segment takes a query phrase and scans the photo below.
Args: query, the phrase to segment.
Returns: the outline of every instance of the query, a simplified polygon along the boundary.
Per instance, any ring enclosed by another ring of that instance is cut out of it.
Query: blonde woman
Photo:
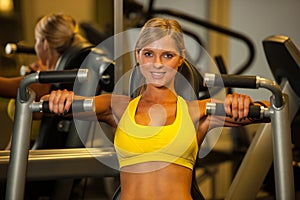
[[[200,198],[191,195],[192,174],[199,148],[209,128],[224,126],[223,119],[205,115],[205,104],[212,99],[189,101],[178,95],[174,86],[176,76],[186,57],[186,53],[181,26],[177,21],[163,18],[154,18],[146,22],[139,35],[134,52],[137,64],[144,83],[141,87],[138,97],[132,99],[128,96],[107,94],[95,96],[95,110],[98,120],[106,122],[116,128],[114,142],[118,157],[120,168],[121,194],[120,200],[141,200],[145,199],[166,200],[188,200]],[[240,126],[252,122],[247,118],[249,106],[252,102],[249,96],[238,94],[226,95],[224,106],[227,114],[232,117],[225,117],[225,126]],[[82,98],[73,95],[75,93],[65,90],[54,91],[45,98],[49,98],[50,109],[57,114],[63,114],[69,109],[74,98]],[[87,118],[88,113],[81,113]]]
[[[61,70],[65,68],[58,69],[59,66],[66,67],[62,65],[62,58],[65,53],[76,47],[92,48],[92,44],[88,43],[84,37],[80,35],[77,23],[73,17],[67,14],[61,13],[50,13],[40,19],[35,26],[35,44],[34,48],[37,56],[37,61],[30,66],[33,71],[52,70]],[[0,77],[0,97],[16,99],[19,85],[23,77]],[[36,94],[36,100],[38,100],[44,95],[50,93],[51,89],[67,88],[72,90],[72,85],[65,85],[57,87],[50,84],[39,84],[38,83],[30,85],[30,86]],[[87,54],[82,55],[76,59],[76,63],[71,63],[71,67],[79,67]],[[49,148],[62,146],[64,145],[59,142],[62,140],[58,139],[54,143],[47,146]],[[52,124],[52,126],[43,129],[57,133],[56,126]],[[40,125],[37,125],[35,130],[32,134],[32,140],[36,139],[37,131]],[[13,100],[12,100],[8,112],[13,114],[14,110]],[[40,119],[42,117],[40,113],[34,113],[34,119]],[[66,136],[58,133],[57,135],[65,140]],[[10,149],[10,141],[6,148],[6,149]],[[50,119],[43,119],[46,121],[54,120],[54,118]],[[47,137],[48,142],[52,141],[48,138]],[[56,118],[57,122],[60,119]],[[33,122],[38,124],[40,122]],[[64,141],[60,142],[64,143]]]
[[[78,26],[75,20],[72,16],[66,14],[60,13],[50,13],[40,19],[37,23],[35,27],[35,46],[34,46],[37,57],[37,62],[32,64],[31,68],[35,70],[56,70],[57,66],[59,65],[61,56],[68,50],[73,46],[82,43],[87,43],[86,39],[81,36],[78,32]],[[0,77],[0,96],[10,98],[16,98],[18,89],[20,82],[24,77],[18,77],[9,78],[5,77]],[[39,84],[34,84],[31,86],[37,94],[37,99],[40,99],[40,97],[50,92],[51,85]],[[81,63],[79,63],[78,66],[79,68]]]

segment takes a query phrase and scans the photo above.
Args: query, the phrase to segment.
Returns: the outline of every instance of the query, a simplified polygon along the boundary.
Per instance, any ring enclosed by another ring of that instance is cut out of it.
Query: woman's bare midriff
[[[192,177],[192,170],[188,168],[174,164],[167,163],[163,162],[149,162],[147,163],[143,163],[131,166],[123,167],[120,174],[121,182],[121,200],[171,200],[193,200],[190,193]]]

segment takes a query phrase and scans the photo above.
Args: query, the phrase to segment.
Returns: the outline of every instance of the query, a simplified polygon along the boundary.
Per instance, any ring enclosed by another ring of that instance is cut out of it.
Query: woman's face
[[[136,51],[136,55],[137,61],[140,65],[141,72],[145,78],[147,84],[152,84],[158,87],[163,87],[161,86],[170,87],[174,84],[174,79],[177,72],[178,68],[182,63],[184,59],[184,55],[180,55],[180,53],[174,40],[168,36],[166,36],[156,41],[155,41],[141,49],[140,51]]]
[[[45,45],[45,40],[38,37],[35,37],[35,48],[34,46],[36,53],[36,54],[38,58],[44,66],[45,64],[46,66],[47,58],[47,47]]]

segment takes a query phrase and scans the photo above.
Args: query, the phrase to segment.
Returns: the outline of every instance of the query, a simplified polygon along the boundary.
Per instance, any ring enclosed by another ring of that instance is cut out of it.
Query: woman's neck
[[[49,54],[49,58],[47,62],[48,70],[55,70],[57,63],[61,55],[57,52],[56,51],[52,51],[51,54],[50,56]]]
[[[177,101],[177,95],[175,91],[169,88],[163,87],[155,87],[150,85],[149,84],[144,92],[143,91],[142,98],[146,101],[150,101],[154,103],[158,103],[169,102]]]

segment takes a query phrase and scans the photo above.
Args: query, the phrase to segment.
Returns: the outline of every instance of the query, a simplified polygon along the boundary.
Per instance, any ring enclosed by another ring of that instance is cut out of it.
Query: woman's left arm
[[[235,93],[227,95],[224,103],[224,107],[226,114],[224,126],[238,126],[245,125],[253,123],[266,122],[268,122],[268,120],[254,120],[248,117],[250,105],[254,105],[261,106],[262,104],[267,107],[269,107],[270,103],[266,101],[255,102],[247,95]]]
[[[214,128],[219,127],[234,127],[241,126],[254,123],[263,123],[271,121],[268,119],[259,120],[255,120],[248,118],[248,116],[250,105],[263,106],[260,104],[264,104],[267,108],[271,104],[267,101],[254,102],[248,95],[239,94],[235,93],[226,95],[225,101],[221,101],[216,99],[212,99],[198,100],[196,104],[194,103],[195,101],[189,103],[189,111],[192,118],[195,124],[197,131],[197,135],[199,144],[201,144],[207,132]],[[225,108],[226,116],[210,115],[206,114],[206,105],[208,102],[223,103]]]
[[[226,95],[225,101],[222,101],[214,99],[210,99],[202,100],[198,101],[199,108],[199,112],[197,117],[199,117],[199,126],[203,126],[207,127],[202,130],[208,130],[217,127],[225,126],[229,127],[234,126],[240,126],[249,124],[254,123],[264,122],[268,122],[268,120],[255,120],[248,118],[248,116],[250,105],[262,106],[263,103],[267,108],[271,104],[267,101],[254,102],[248,95],[234,93]],[[206,115],[206,103],[208,102],[223,103],[226,114],[226,116]]]

